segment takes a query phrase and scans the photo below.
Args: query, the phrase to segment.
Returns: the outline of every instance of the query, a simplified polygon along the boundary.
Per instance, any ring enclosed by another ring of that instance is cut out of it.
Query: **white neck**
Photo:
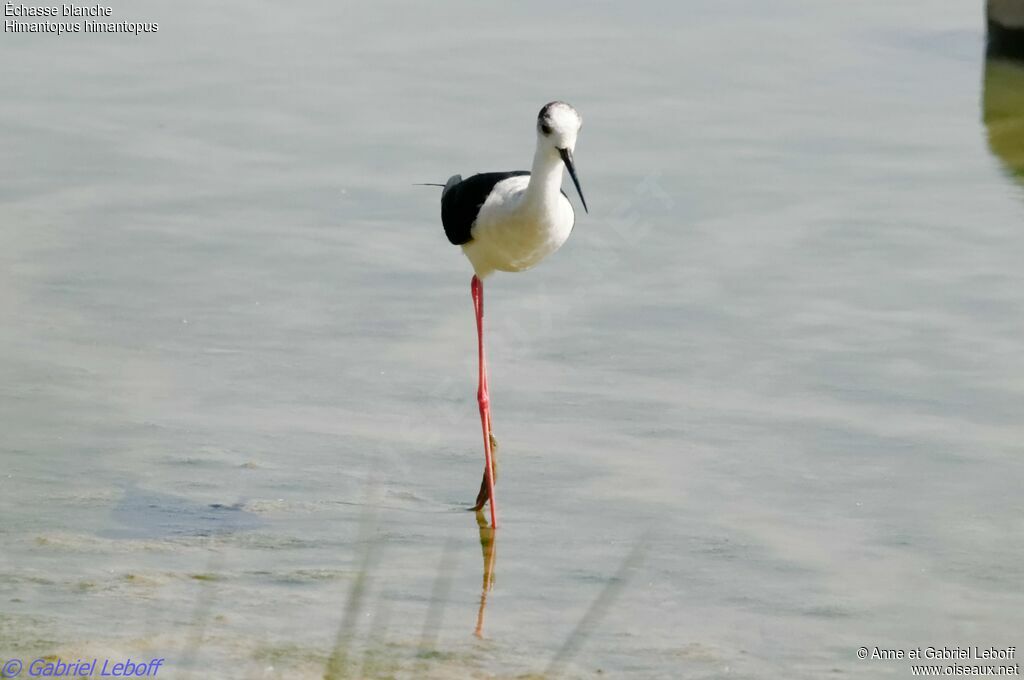
[[[533,208],[542,209],[555,205],[559,197],[561,188],[563,163],[557,151],[548,144],[538,143],[532,166],[530,178],[525,197],[525,204]]]

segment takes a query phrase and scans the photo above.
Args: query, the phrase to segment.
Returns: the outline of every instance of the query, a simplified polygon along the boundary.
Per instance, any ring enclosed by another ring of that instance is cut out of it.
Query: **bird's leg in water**
[[[496,447],[496,441],[491,432],[491,423],[483,335],[483,283],[475,274],[471,284],[471,289],[476,319],[478,339],[479,377],[478,400],[483,433],[485,457],[485,468],[480,490],[474,510],[479,510],[490,500],[491,526],[497,528],[497,514],[494,490],[495,470],[494,451]]]
[[[475,506],[471,509],[480,511],[490,498],[488,478],[486,467],[485,468]],[[498,442],[492,433],[490,437],[491,447],[491,453],[494,483],[496,483],[498,471]]]
[[[489,407],[488,378],[486,366],[486,359],[484,355],[482,374],[483,390],[488,402],[486,426],[491,448],[491,463],[490,467],[493,477],[493,484],[497,483],[498,467],[498,442],[493,433]],[[491,495],[492,486],[488,480],[486,463],[474,509],[478,511],[486,504]],[[482,310],[482,293],[481,295],[481,312]]]

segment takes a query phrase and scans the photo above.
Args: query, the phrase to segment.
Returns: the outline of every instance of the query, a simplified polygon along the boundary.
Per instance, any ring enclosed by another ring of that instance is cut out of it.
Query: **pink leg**
[[[486,366],[483,338],[483,283],[475,274],[472,280],[471,289],[476,318],[478,338],[479,376],[478,401],[483,433],[485,457],[484,483],[477,501],[476,509],[480,510],[489,498],[490,504],[491,526],[497,528],[497,515],[494,488],[494,466]]]

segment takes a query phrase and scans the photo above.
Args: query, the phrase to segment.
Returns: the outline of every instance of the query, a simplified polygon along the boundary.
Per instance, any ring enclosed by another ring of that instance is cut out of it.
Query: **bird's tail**
[[[462,181],[462,176],[457,174],[450,177],[445,184],[433,183],[414,183],[414,186],[430,186],[443,187],[442,199],[452,187],[458,184]]]
[[[442,198],[455,186],[462,182],[462,176],[457,174],[450,177],[447,181],[442,192]]]

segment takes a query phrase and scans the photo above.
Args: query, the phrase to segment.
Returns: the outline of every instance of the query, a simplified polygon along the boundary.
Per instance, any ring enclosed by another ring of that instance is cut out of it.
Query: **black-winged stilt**
[[[461,247],[475,270],[471,285],[478,339],[479,383],[477,395],[484,439],[485,470],[474,509],[479,511],[489,500],[492,527],[497,528],[497,515],[494,491],[496,441],[492,435],[483,333],[483,279],[495,271],[518,272],[531,268],[560,247],[567,239],[574,225],[575,215],[567,196],[561,190],[563,164],[567,168],[585,209],[586,205],[574,165],[573,154],[582,119],[573,106],[557,101],[546,104],[540,111],[537,120],[537,142],[531,171],[492,172],[474,175],[464,180],[457,174],[448,179],[442,193],[442,220],[445,232],[450,242]]]

